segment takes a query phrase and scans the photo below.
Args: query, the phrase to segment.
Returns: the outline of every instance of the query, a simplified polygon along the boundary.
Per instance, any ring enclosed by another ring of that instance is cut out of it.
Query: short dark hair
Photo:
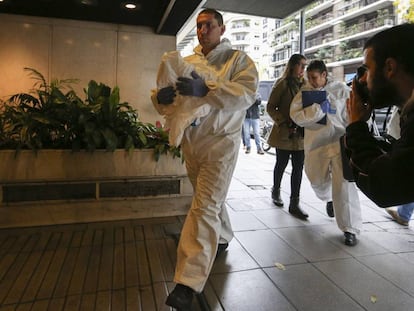
[[[414,59],[413,54],[414,24],[410,23],[405,23],[385,30],[376,34],[367,41],[364,46],[364,50],[368,48],[373,48],[374,60],[377,66],[382,69],[387,58],[394,58],[398,63],[402,65],[405,71],[409,74],[414,76]]]
[[[204,9],[197,15],[204,14],[213,14],[215,19],[218,21],[218,25],[220,26],[224,24],[223,19],[223,17],[221,13],[214,9],[208,8]]]
[[[317,71],[321,73],[326,72],[327,72],[327,68],[325,64],[322,60],[312,60],[308,65],[306,70],[307,72],[312,71]]]

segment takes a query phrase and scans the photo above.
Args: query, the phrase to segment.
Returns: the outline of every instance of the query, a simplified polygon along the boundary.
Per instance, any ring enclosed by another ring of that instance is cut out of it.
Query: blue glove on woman
[[[203,97],[207,94],[209,90],[204,81],[194,70],[191,74],[191,75],[194,79],[183,77],[178,77],[178,81],[176,84],[176,88],[181,95],[194,96],[199,97]]]
[[[322,112],[327,113],[329,112],[330,104],[329,100],[327,99],[325,100],[321,103],[320,104],[320,105]]]

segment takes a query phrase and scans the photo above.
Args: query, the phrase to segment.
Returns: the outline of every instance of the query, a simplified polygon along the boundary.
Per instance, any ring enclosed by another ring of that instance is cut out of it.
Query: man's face
[[[224,25],[219,25],[217,20],[214,18],[214,14],[206,14],[202,13],[197,18],[197,34],[200,45],[203,47],[203,52],[205,55],[213,49],[219,44],[221,39],[221,35],[223,34],[225,29]]]
[[[322,72],[322,73],[317,70],[312,70],[307,72],[307,77],[310,84],[315,88],[320,88],[325,86],[326,82],[326,77],[327,73],[326,72]]]
[[[366,83],[369,91],[369,101],[373,106],[375,108],[381,108],[393,105],[399,105],[404,101],[400,97],[397,89],[393,83],[388,79],[385,76],[383,69],[379,68],[375,62],[374,55],[374,50],[371,48],[367,48],[364,52],[364,67],[367,69],[365,73],[360,79],[359,82]]]

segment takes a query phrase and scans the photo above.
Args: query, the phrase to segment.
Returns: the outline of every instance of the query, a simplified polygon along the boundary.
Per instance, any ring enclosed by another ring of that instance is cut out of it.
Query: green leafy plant
[[[180,149],[169,145],[168,140],[168,133],[159,125],[140,122],[138,118],[138,113],[126,102],[120,102],[120,91],[118,87],[111,88],[104,84],[91,80],[84,92],[87,99],[83,100],[71,89],[71,84],[78,82],[74,79],[59,80],[55,79],[49,85],[41,73],[31,68],[25,68],[36,82],[30,93],[20,93],[12,96],[1,104],[0,129],[0,149],[30,149],[34,150],[45,149],[71,149],[75,151],[84,149],[90,151],[98,149],[105,149],[110,152],[120,147],[131,152],[134,148],[143,149],[154,149],[155,160],[158,160],[161,154],[170,154],[177,158],[181,156]]]

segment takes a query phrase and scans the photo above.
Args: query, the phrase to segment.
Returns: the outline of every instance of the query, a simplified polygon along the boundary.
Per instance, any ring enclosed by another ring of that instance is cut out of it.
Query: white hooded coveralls
[[[183,226],[177,252],[177,264],[175,273],[174,282],[188,286],[197,292],[202,291],[208,278],[216,255],[218,244],[229,242],[233,237],[233,233],[225,205],[225,201],[237,159],[240,146],[241,129],[247,108],[251,106],[255,100],[258,78],[257,71],[253,61],[244,52],[232,49],[231,44],[227,39],[223,39],[219,45],[204,57],[200,44],[194,50],[195,54],[186,57],[185,61],[196,66],[207,66],[215,71],[217,77],[217,81],[205,80],[206,84],[210,90],[203,100],[210,105],[210,111],[205,117],[201,117],[198,126],[190,126],[185,129],[181,145],[186,165],[188,175],[192,183],[194,191],[192,203]],[[156,102],[156,94],[152,94],[152,100]]]
[[[302,98],[302,90],[316,90],[308,84],[297,93],[292,102],[290,110],[290,116],[295,123],[305,128],[304,140],[305,162],[305,172],[317,197],[325,202],[333,201],[334,211],[337,224],[340,229],[344,232],[350,232],[355,234],[359,234],[362,224],[362,220],[360,204],[357,189],[355,183],[349,182],[343,178],[342,164],[339,139],[345,132],[347,121],[346,100],[349,96],[350,88],[341,82],[331,81],[328,79],[326,86],[320,89],[326,91],[330,106],[328,113],[322,111],[321,105],[315,103],[303,109]],[[326,115],[326,125],[316,123]]]

